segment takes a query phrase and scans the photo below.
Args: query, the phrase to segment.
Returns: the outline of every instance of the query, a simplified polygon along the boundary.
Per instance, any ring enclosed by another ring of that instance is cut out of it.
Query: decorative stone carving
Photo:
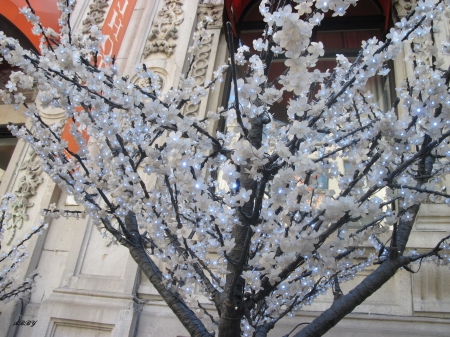
[[[88,34],[92,26],[97,25],[101,28],[100,26],[103,22],[105,18],[106,11],[105,9],[109,6],[108,1],[110,0],[94,0],[92,4],[89,7],[90,9],[85,20],[82,22],[83,26],[82,30],[83,34]]]
[[[411,10],[415,8],[417,4],[417,0],[394,0],[393,3],[395,9],[397,14],[397,17],[400,19],[408,15]]]
[[[203,21],[206,17],[210,17],[212,20],[212,22],[208,23],[208,28],[212,27],[213,26],[219,26],[221,27],[223,23],[222,22],[223,6],[220,4],[207,3],[205,4],[201,4],[198,6],[197,17],[198,22]]]
[[[16,199],[11,204],[11,212],[12,218],[7,222],[5,238],[8,245],[14,237],[16,230],[22,228],[23,222],[28,220],[27,209],[35,205],[28,200],[36,194],[37,189],[44,179],[38,175],[40,174],[41,166],[38,158],[35,152],[33,150],[27,160],[24,160],[19,168],[19,171],[25,170],[25,174],[19,179],[18,187],[14,194],[16,195]]]
[[[212,42],[212,36],[211,36],[202,40],[203,44],[195,58],[191,68],[190,76],[194,78],[196,82],[196,85],[202,85],[205,83],[207,70],[208,70],[209,60],[211,52]],[[200,104],[188,103],[185,108],[185,115],[194,115],[198,113],[199,108]]]
[[[134,83],[137,85],[142,88],[148,87],[149,86],[149,82],[147,78],[140,78]],[[160,89],[158,90],[162,91],[164,89],[164,85],[165,85],[163,77],[158,73],[154,71],[153,72],[158,75],[156,82],[159,86]],[[154,81],[152,78],[152,83],[153,85]]]
[[[166,4],[158,13],[155,19],[151,33],[147,40],[144,50],[144,58],[148,57],[151,53],[164,52],[168,58],[173,54],[177,44],[173,41],[178,39],[178,26],[182,23],[184,19],[183,15],[184,13],[182,8],[183,0],[165,0]]]
[[[196,81],[196,85],[203,85],[205,82],[209,64],[210,64],[210,58],[213,39],[213,34],[211,36],[202,40],[202,45],[192,65],[192,68],[190,74]],[[200,4],[198,8],[197,15],[198,22],[202,21],[207,17],[212,18],[213,22],[208,24],[207,28],[222,28],[222,19],[223,5],[219,4],[208,3],[206,4]],[[188,103],[185,108],[185,115],[197,115],[200,105],[201,104],[196,104]]]

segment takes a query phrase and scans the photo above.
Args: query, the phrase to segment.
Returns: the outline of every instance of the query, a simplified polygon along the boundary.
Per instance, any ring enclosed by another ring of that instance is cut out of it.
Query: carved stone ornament
[[[8,245],[14,237],[16,230],[21,228],[24,222],[28,220],[27,209],[35,205],[28,200],[36,194],[37,189],[43,180],[39,175],[40,173],[41,167],[39,159],[34,151],[31,151],[29,158],[24,160],[19,168],[19,172],[25,170],[25,174],[19,179],[17,190],[13,193],[17,196],[11,204],[11,219],[7,222],[5,238]]]
[[[92,26],[96,25],[100,28],[100,25],[104,22],[106,11],[105,9],[109,6],[109,0],[94,0],[92,4],[89,7],[89,11],[85,20],[82,22],[83,26],[82,30],[83,34],[88,34]]]
[[[184,21],[182,6],[183,4],[183,0],[166,0],[165,5],[158,13],[153,23],[151,33],[148,38],[144,50],[144,58],[148,57],[151,53],[164,52],[168,58],[173,54],[177,44],[173,41],[178,39],[178,26]]]
[[[208,23],[208,28],[211,28],[213,26],[217,26],[222,27],[223,24],[222,19],[223,9],[223,5],[221,4],[205,3],[207,4],[201,4],[198,6],[197,17],[198,22],[202,21],[207,17],[211,18],[212,22]]]
[[[197,85],[202,86],[205,82],[208,68],[212,45],[212,36],[202,39],[202,45],[196,56],[194,61],[192,67],[190,74],[195,80]],[[188,103],[185,108],[185,115],[197,115],[200,105],[199,104]]]
[[[408,15],[411,10],[415,8],[417,4],[417,0],[394,0],[393,3],[395,9],[397,14],[397,17],[400,19]]]
[[[161,91],[163,90],[165,85],[164,80],[162,75],[156,72],[155,73],[157,76],[156,83],[159,87],[160,88],[156,91]],[[149,80],[146,78],[140,78],[134,83],[137,85],[142,88],[145,88],[149,86]],[[153,85],[155,80],[153,78],[152,83],[152,90],[154,90],[157,88],[153,87]]]
[[[205,84],[208,67],[210,63],[210,57],[213,39],[213,35],[202,40],[202,45],[192,65],[191,75],[196,81],[196,85],[201,85]],[[198,8],[197,15],[198,22],[203,21],[206,17],[210,17],[214,21],[207,24],[207,28],[222,28],[222,20],[223,4],[218,4],[208,3],[206,4],[200,4]],[[185,115],[197,115],[199,108],[199,104],[188,103],[185,108]]]

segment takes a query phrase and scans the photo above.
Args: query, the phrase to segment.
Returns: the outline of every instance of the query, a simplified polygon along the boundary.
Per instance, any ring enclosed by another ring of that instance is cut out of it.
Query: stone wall
[[[24,298],[2,306],[0,320],[0,337],[87,336],[105,337],[134,336],[187,336],[188,334],[163,302],[153,287],[141,274],[126,249],[102,238],[98,230],[87,218],[78,220],[61,218],[56,220],[47,219],[51,225],[44,235],[32,239],[29,246],[30,256],[18,276],[36,269],[41,275],[32,294]],[[199,84],[211,79],[214,68],[226,62],[227,52],[222,26],[222,5],[199,4],[193,0],[138,0],[120,52],[116,60],[122,73],[137,81],[134,69],[136,64],[143,63],[162,77],[162,92],[176,85],[186,65],[186,52],[197,21],[205,15],[213,16],[214,22],[208,29],[212,36],[204,45],[199,57],[193,65],[193,74]],[[448,268],[436,269],[433,265],[423,264],[416,275],[402,270],[387,284],[341,322],[326,336],[447,336],[450,329],[450,273]],[[69,200],[66,194],[37,169],[31,173],[22,167],[33,164],[34,158],[27,145],[19,142],[5,176],[8,182],[0,184],[0,194],[20,189],[20,177],[32,174],[39,182],[36,193],[28,198],[31,206],[24,208],[28,218],[14,235],[21,236],[41,218],[40,210],[55,202],[59,208],[77,210],[78,206]],[[450,227],[450,211],[447,206],[426,204],[422,208],[410,240],[410,248],[421,250],[433,246]],[[103,0],[78,0],[75,12],[72,18],[74,28],[85,30],[94,22],[101,25],[113,1]],[[295,318],[284,319],[270,335],[279,336],[288,332],[299,322],[308,322],[331,303],[331,294],[318,299],[314,305],[297,313]],[[218,85],[199,106],[187,105],[185,112],[203,118],[207,112],[221,105],[223,92]],[[400,58],[395,64],[395,74],[397,82],[411,71]],[[62,118],[61,111],[45,110],[44,115],[50,123]],[[34,327],[16,327],[11,324],[18,319],[38,321]],[[11,115],[9,107],[0,104],[0,119]],[[366,270],[354,280],[359,281],[368,274]],[[341,285],[345,293],[352,283]],[[448,21],[443,30],[448,34]]]

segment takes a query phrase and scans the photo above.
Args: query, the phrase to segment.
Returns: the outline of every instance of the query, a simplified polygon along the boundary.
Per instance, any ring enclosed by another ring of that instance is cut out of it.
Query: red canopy
[[[37,50],[39,50],[40,37],[32,34],[31,30],[33,27],[19,11],[19,10],[27,5],[25,0],[1,0],[0,13],[2,15],[17,27],[27,37]],[[43,26],[53,28],[57,33],[59,30],[58,20],[60,13],[57,7],[57,0],[31,0],[30,2],[33,7]]]
[[[241,16],[247,6],[254,2],[252,0],[225,0],[225,6],[228,18],[232,22],[235,35],[237,35],[233,24],[239,22]],[[389,20],[391,5],[391,0],[373,0],[379,2],[383,10],[383,14],[385,15],[386,19],[385,29],[388,29]]]

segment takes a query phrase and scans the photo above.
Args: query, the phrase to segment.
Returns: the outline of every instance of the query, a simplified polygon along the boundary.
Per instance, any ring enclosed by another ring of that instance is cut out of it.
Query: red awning
[[[254,2],[251,0],[225,0],[225,6],[228,18],[232,24],[235,35],[236,35],[236,30],[235,32],[234,24],[240,21],[241,16],[248,5]],[[389,24],[390,15],[391,9],[391,0],[373,0],[379,2],[383,10],[383,13],[386,18],[385,25],[385,29],[387,29]]]
[[[232,23],[234,34],[236,37],[235,23],[239,22],[239,20],[242,14],[245,9],[252,1],[253,0],[225,0],[225,6],[228,18],[228,20]]]
[[[19,10],[27,5],[25,0],[1,0],[0,13],[2,15],[16,26],[27,37],[37,50],[39,50],[40,38],[39,36],[33,35],[31,31],[33,27],[19,11]],[[60,13],[57,7],[57,0],[31,0],[30,2],[44,27],[49,27],[58,32],[59,30],[58,20]]]

